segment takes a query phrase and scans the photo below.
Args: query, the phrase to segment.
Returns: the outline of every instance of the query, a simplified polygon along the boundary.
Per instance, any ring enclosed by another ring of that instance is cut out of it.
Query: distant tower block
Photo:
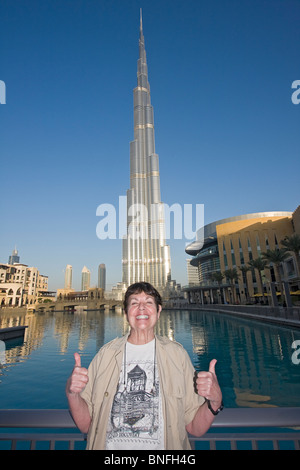
[[[81,291],[87,291],[90,287],[90,271],[85,265],[82,270],[81,283]]]
[[[11,256],[9,256],[8,263],[8,264],[13,265],[15,263],[19,263],[20,261],[20,257],[18,256],[18,252],[15,246],[15,249],[13,251]]]
[[[100,264],[98,268],[98,287],[104,289],[102,290],[106,290],[106,268],[105,264]]]
[[[65,274],[65,289],[71,289],[72,287],[72,266],[68,264],[66,267]]]

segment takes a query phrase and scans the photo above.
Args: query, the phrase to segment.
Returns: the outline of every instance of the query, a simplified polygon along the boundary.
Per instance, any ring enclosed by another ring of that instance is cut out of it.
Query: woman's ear
[[[161,309],[162,311],[162,306],[160,305],[158,305],[157,314],[158,318],[160,317]]]

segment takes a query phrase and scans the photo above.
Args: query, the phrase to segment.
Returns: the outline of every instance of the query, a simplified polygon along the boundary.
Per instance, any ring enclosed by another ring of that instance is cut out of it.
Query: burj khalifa
[[[123,241],[123,255],[122,264],[123,276],[122,281],[127,286],[135,282],[144,281],[149,282],[159,290],[164,288],[171,276],[170,248],[166,244],[164,206],[161,200],[160,187],[159,158],[155,151],[155,143],[153,109],[151,104],[146,55],[142,21],[142,13],[140,13],[139,59],[137,65],[137,86],[133,91],[134,117],[134,139],[130,144],[130,188],[127,192],[127,234]]]

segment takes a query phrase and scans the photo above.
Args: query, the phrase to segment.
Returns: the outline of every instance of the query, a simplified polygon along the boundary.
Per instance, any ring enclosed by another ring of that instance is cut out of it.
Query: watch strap
[[[216,416],[219,412],[223,410],[224,406],[223,401],[221,403],[220,407],[216,410],[213,409],[211,405],[210,400],[206,400],[209,410],[213,413],[212,414]]]

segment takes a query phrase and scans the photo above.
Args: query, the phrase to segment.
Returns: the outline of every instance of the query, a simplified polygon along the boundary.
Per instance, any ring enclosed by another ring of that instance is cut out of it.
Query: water
[[[216,372],[223,392],[224,402],[227,407],[270,406],[300,406],[300,366],[292,362],[293,350],[291,346],[294,340],[300,340],[300,330],[280,327],[255,321],[250,321],[226,315],[209,312],[175,311],[163,311],[157,329],[158,333],[180,342],[187,349],[196,370],[208,370],[210,359],[217,358]],[[28,408],[55,409],[67,408],[67,401],[65,395],[65,384],[74,364],[74,352],[79,351],[83,366],[87,367],[99,348],[108,341],[127,332],[129,326],[121,313],[86,312],[82,309],[74,313],[52,313],[40,314],[0,313],[0,329],[9,326],[28,325],[24,339],[6,342],[5,363],[0,366],[0,409]]]

